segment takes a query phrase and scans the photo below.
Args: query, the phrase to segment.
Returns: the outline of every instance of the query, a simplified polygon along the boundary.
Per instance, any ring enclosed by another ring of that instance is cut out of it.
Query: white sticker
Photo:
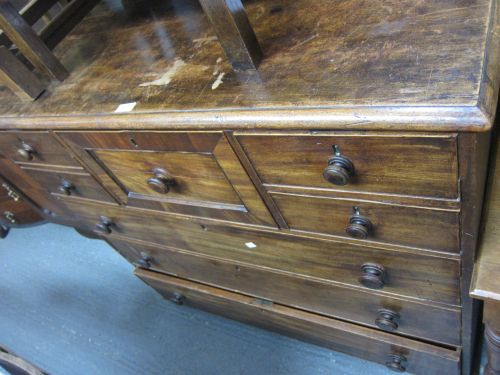
[[[258,246],[254,243],[252,242],[248,242],[244,244],[246,245],[245,246],[250,249],[253,249],[257,247]]]
[[[130,102],[132,103],[127,103],[121,104],[118,106],[114,112],[116,113],[120,113],[129,112],[133,110],[136,105],[136,102]]]

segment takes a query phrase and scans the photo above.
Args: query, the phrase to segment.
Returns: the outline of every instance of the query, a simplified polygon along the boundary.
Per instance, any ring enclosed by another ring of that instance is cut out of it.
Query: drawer
[[[458,197],[457,135],[434,135],[340,132],[303,132],[301,133],[237,133],[238,140],[253,164],[263,183],[274,185],[285,185],[299,187],[344,190],[355,192],[365,192],[454,199]],[[326,173],[330,180],[325,180],[324,171],[329,166]]]
[[[79,163],[75,160],[53,135],[48,132],[9,132],[5,131],[0,134],[0,154],[4,157],[20,163],[39,164],[47,164],[71,167],[81,167]]]
[[[441,307],[431,304],[426,304],[341,285],[335,285],[291,274],[219,259],[213,257],[201,256],[188,252],[163,248],[160,253],[153,245],[136,245],[135,251],[142,253],[143,259],[140,263],[146,265],[150,256],[159,264],[158,268],[169,274],[279,303],[312,312],[329,316],[379,329],[451,345],[460,345],[460,309],[452,307]],[[124,242],[112,241],[113,246],[122,251],[129,252],[125,246],[135,246]]]
[[[179,304],[185,304],[246,323],[252,324],[338,351],[365,359],[383,364],[390,368],[414,374],[431,375],[456,375],[460,373],[460,351],[447,349],[355,325],[281,305],[269,303],[247,296],[169,276],[138,269],[135,274],[169,300]],[[400,367],[397,361],[403,361]]]
[[[44,220],[35,209],[24,200],[20,200],[16,201],[11,199],[0,201],[0,221],[10,226],[19,226],[33,224],[40,222]]]
[[[100,220],[101,215],[107,217],[113,224],[110,228],[113,234],[191,251],[201,254],[246,264],[279,270],[313,278],[322,281],[341,283],[369,290],[376,289],[384,293],[393,294],[454,305],[460,305],[459,281],[460,265],[458,260],[410,252],[393,251],[345,243],[298,237],[280,233],[233,227],[214,222],[203,222],[164,215],[151,215],[136,210],[90,205],[83,206],[73,202],[66,202],[69,211],[83,218],[87,223],[87,230],[91,230]],[[139,253],[132,246],[128,253],[125,246],[123,253],[133,262],[137,262]],[[162,262],[160,250],[157,261],[152,267],[160,267]],[[375,269],[380,271],[374,278],[371,272]]]
[[[358,201],[350,199],[335,199],[323,197],[282,193],[275,192],[271,194],[290,228],[296,230],[320,233],[382,243],[386,243],[455,253],[459,253],[459,210],[436,210],[427,208],[409,207],[366,201]]]
[[[168,212],[264,225],[276,225],[271,215],[226,138],[223,132],[61,132],[60,135],[94,172],[99,177],[103,184],[128,206]]]
[[[68,197],[72,197],[83,198],[114,203],[116,202],[91,175],[83,171],[59,170],[49,170],[30,167],[32,166],[22,166],[23,171],[47,191],[52,194],[60,195]]]

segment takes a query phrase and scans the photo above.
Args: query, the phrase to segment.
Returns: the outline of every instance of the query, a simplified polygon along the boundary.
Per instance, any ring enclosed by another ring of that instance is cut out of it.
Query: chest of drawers
[[[500,80],[497,1],[480,0],[465,8],[457,1],[389,2],[387,8],[358,1],[337,2],[319,1],[313,7],[308,1],[250,2],[245,6],[265,55],[258,71],[233,71],[211,30],[208,19],[195,1],[172,1],[171,7],[153,7],[155,20],[99,8],[79,25],[55,51],[63,63],[74,64],[70,77],[32,103],[22,103],[5,91],[0,91],[0,173],[42,208],[47,220],[75,227],[80,233],[105,240],[136,267],[135,274],[173,302],[191,305],[387,365],[393,370],[419,374],[471,374],[477,323],[477,306],[468,295],[475,253],[489,149]],[[118,104],[134,101],[137,108],[130,113],[113,113]],[[94,40],[109,40],[99,52]]]

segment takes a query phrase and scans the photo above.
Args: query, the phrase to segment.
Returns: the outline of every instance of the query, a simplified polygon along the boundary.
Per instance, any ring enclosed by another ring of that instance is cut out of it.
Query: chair
[[[51,80],[63,81],[70,74],[51,51],[83,18],[96,4],[98,0],[72,0],[68,2],[64,0],[32,0],[19,11],[7,0],[0,0],[0,28],[4,32],[0,32],[0,82],[6,86],[22,99],[34,100],[40,96],[46,88],[46,84],[32,71],[35,67],[37,72],[47,77]],[[33,28],[36,24],[38,31]]]

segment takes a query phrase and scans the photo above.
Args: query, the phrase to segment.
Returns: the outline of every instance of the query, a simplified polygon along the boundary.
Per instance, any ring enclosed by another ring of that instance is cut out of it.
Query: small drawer
[[[138,269],[135,274],[160,293],[167,299],[175,303],[189,305],[247,323],[252,324],[351,355],[386,365],[392,370],[421,375],[458,375],[460,371],[460,351],[448,349],[381,332],[277,304],[269,303],[248,296],[169,276]]]
[[[137,210],[100,206],[88,204],[83,205],[65,200],[68,211],[81,218],[87,223],[86,230],[101,229],[101,215],[110,221],[109,232],[118,236],[141,240],[160,245],[178,248],[233,261],[288,272],[321,280],[342,283],[369,290],[374,289],[384,293],[409,297],[453,305],[460,305],[459,277],[460,273],[460,264],[457,259],[421,254],[417,251],[409,252],[395,251],[340,242],[298,237],[290,234],[262,231],[255,229],[230,227],[221,223],[200,221],[150,213],[147,214],[147,225],[140,225],[144,220],[144,213]],[[138,259],[138,252],[123,253],[132,263]],[[152,267],[161,267],[161,257]]]
[[[116,202],[91,175],[82,171],[77,171],[61,170],[59,171],[34,168],[27,166],[22,166],[23,171],[47,191],[52,194],[72,197],[83,198],[114,203]]]
[[[35,209],[24,200],[20,200],[16,201],[11,199],[7,199],[9,200],[0,201],[0,222],[2,222],[9,226],[19,226],[32,224],[40,222],[44,220]]]
[[[71,167],[81,167],[80,165],[59,142],[53,135],[48,132],[9,132],[5,131],[0,134],[0,154],[9,159],[19,163],[44,164]]]
[[[237,133],[237,138],[251,161],[264,184],[345,191],[438,198],[457,199],[458,195],[457,135],[450,134],[438,135],[340,132],[318,132],[284,133]]]
[[[459,253],[459,210],[436,210],[427,208],[409,207],[366,201],[359,201],[348,199],[335,199],[316,196],[287,194],[274,192],[272,196],[291,230],[299,230],[381,243],[385,243],[455,253]]]
[[[339,284],[327,283],[291,274],[224,260],[212,257],[201,256],[188,252],[163,248],[158,252],[157,247],[145,244],[138,245],[112,240],[111,243],[119,250],[126,252],[134,251],[141,256],[137,263],[143,267],[155,263],[165,273],[249,295],[278,303],[392,332],[451,345],[460,345],[461,309],[456,307],[445,307],[379,294],[373,291],[366,291]],[[135,247],[135,250],[127,250],[127,246]]]

